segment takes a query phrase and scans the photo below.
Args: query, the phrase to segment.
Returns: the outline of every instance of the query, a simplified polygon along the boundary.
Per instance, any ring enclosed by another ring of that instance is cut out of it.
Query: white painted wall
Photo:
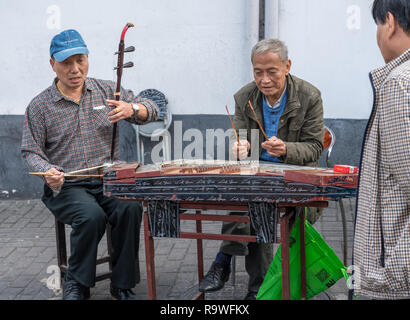
[[[127,32],[125,43],[136,47],[136,52],[127,55],[126,60],[132,60],[135,65],[133,69],[125,69],[122,84],[126,87],[132,89],[137,93],[144,89],[155,88],[165,93],[169,100],[169,106],[174,114],[217,113],[225,113],[225,103],[233,103],[232,93],[250,79],[249,71],[250,65],[248,54],[252,45],[256,41],[251,39],[257,35],[250,33],[248,12],[251,3],[244,0],[163,0],[35,0],[0,0],[0,38],[2,42],[2,49],[0,53],[1,77],[0,114],[23,114],[28,103],[33,97],[51,84],[54,74],[49,65],[49,44],[52,37],[60,31],[71,28],[79,30],[90,49],[90,63],[89,76],[112,80],[116,79],[112,70],[114,63],[113,53],[117,48],[122,28],[128,20],[136,25]]]
[[[126,61],[133,60],[135,67],[124,71],[123,85],[137,93],[146,88],[155,88],[165,93],[169,100],[169,107],[174,114],[225,114],[225,103],[233,113],[233,93],[251,79],[250,49],[257,42],[257,0],[69,0],[0,0],[0,38],[2,42],[0,53],[0,62],[2,69],[0,76],[0,114],[23,114],[28,103],[34,96],[50,85],[54,75],[49,65],[49,44],[53,35],[65,29],[74,28],[81,32],[90,50],[90,76],[99,78],[116,80],[112,68],[115,62],[113,53],[117,48],[121,31],[127,21],[133,22],[136,26],[127,32],[126,45],[134,45],[137,49],[135,53],[127,55]],[[368,70],[383,64],[375,40],[375,25],[370,14],[371,0],[267,0],[267,37],[275,27],[278,37],[287,42],[293,64],[293,73],[315,84],[322,92],[325,104],[325,117],[361,119],[367,118],[371,108],[372,96],[368,78]],[[360,8],[360,28],[351,20],[355,13],[347,12],[348,8]],[[279,23],[270,23],[270,14],[274,7],[279,8]]]
[[[324,103],[324,118],[336,118],[367,119],[371,111],[373,100],[373,95],[368,75],[369,71],[385,64],[376,43],[376,26],[371,15],[371,7],[373,0],[268,0],[268,9],[266,14],[267,22],[267,37],[276,36],[287,43],[292,64],[292,73],[312,83],[321,90]],[[275,25],[269,17],[275,15],[275,7],[279,7],[279,23]]]

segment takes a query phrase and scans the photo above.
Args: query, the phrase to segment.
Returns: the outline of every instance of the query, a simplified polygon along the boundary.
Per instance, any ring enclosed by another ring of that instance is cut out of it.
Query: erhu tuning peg
[[[131,52],[135,51],[135,47],[134,46],[130,46],[126,48],[125,47],[124,52]]]
[[[128,62],[122,65],[124,66],[121,67],[125,68],[129,68],[134,66],[133,62]],[[119,67],[115,67],[114,70],[117,70],[118,68]]]
[[[134,46],[130,46],[124,49],[124,53],[131,52],[135,51],[135,47]],[[119,51],[118,51],[113,54],[115,55],[119,54]]]
[[[123,67],[124,68],[129,68],[134,66],[133,62],[128,62],[124,64]]]

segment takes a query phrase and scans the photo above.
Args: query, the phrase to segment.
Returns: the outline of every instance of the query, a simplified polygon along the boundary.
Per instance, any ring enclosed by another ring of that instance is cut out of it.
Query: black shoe
[[[113,300],[136,300],[135,295],[135,293],[130,289],[122,289],[115,287],[111,284],[110,286],[110,290],[111,296]]]
[[[68,279],[63,281],[63,300],[85,300],[90,298],[90,290],[89,288],[82,285],[80,283],[73,279]]]
[[[210,292],[219,290],[224,287],[225,282],[229,281],[230,269],[230,265],[224,268],[221,264],[217,262],[213,262],[208,272],[202,280],[199,286],[199,292]]]
[[[245,300],[256,300],[257,294],[257,292],[250,291],[249,290],[247,294],[244,299]]]

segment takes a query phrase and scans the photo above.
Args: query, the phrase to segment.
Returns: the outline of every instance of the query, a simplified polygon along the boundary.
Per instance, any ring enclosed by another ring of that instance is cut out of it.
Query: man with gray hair
[[[259,159],[265,161],[298,165],[315,166],[323,150],[323,141],[324,129],[322,99],[320,91],[311,84],[290,74],[291,62],[288,57],[287,48],[282,41],[275,39],[266,39],[257,43],[252,50],[251,59],[253,67],[254,81],[244,86],[234,95],[235,103],[235,113],[234,122],[236,130],[246,129],[247,133],[246,138],[234,143],[232,151],[239,160],[247,158],[251,148],[251,130],[258,130],[259,126],[248,104],[250,100],[257,117],[269,139],[265,141],[263,134],[259,131]],[[244,255],[246,271],[249,275],[248,293],[244,299],[256,299],[256,295],[273,258],[273,244],[223,241],[218,254],[210,269],[200,284],[199,290],[203,292],[215,291],[221,289],[229,278],[230,270],[230,263],[232,255]],[[249,223],[225,222],[222,227],[222,234],[250,235],[254,233]],[[317,220],[319,210],[314,209],[308,213],[308,220],[312,223]],[[237,215],[242,213],[230,213]]]

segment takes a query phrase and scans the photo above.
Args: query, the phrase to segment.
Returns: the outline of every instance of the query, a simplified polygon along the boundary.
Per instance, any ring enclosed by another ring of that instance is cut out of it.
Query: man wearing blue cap
[[[64,173],[99,166],[111,160],[112,124],[122,120],[141,125],[158,119],[159,112],[156,103],[148,99],[134,96],[132,91],[121,88],[120,101],[114,100],[115,82],[87,77],[88,71],[88,49],[80,34],[75,30],[65,30],[52,39],[50,47],[50,64],[56,75],[52,85],[35,97],[30,103],[26,110],[21,151],[24,160],[31,171],[44,172],[52,175],[44,176],[45,182],[42,201],[58,220],[73,227],[70,236],[71,250],[68,269],[63,282],[63,299],[78,300],[90,298],[90,290],[95,284],[97,246],[104,234],[107,220],[111,224],[113,250],[110,292],[113,299],[127,300],[134,297],[131,288],[135,287],[142,207],[140,203],[118,201],[113,197],[104,197],[102,182],[100,178],[76,178],[64,179]],[[114,161],[119,159],[119,134],[116,134]],[[89,170],[90,174],[97,173]]]

